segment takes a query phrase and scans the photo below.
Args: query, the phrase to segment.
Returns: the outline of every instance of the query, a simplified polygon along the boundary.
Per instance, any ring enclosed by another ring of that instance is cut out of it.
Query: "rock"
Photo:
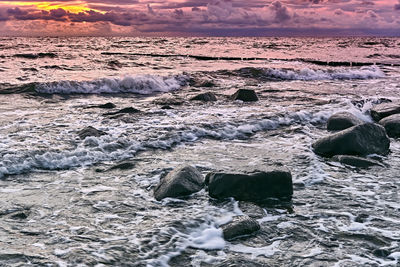
[[[93,106],[97,108],[107,109],[111,109],[116,107],[116,105],[110,102],[107,102],[109,103]]]
[[[396,114],[386,117],[379,121],[379,125],[380,123],[385,129],[389,137],[397,138],[400,137],[400,114]]]
[[[277,170],[266,172],[256,172],[248,174],[215,173],[207,174],[207,179],[209,195],[214,198],[221,199],[230,197],[234,197],[236,200],[255,201],[255,202],[264,200],[268,198],[287,198],[291,199],[293,192],[292,177],[289,171]]]
[[[97,137],[108,134],[102,131],[98,130],[95,128],[91,126],[89,126],[85,128],[78,132],[78,136],[82,139],[85,139],[86,137],[93,136]]]
[[[131,169],[135,167],[135,164],[131,162],[122,162],[124,163],[120,163],[109,168],[108,170],[127,170]]]
[[[259,230],[260,230],[260,226],[258,222],[255,220],[247,216],[238,216],[233,218],[233,221],[230,222],[222,226],[223,233],[224,239],[229,240],[231,240],[241,236],[248,235],[249,235]]]
[[[190,81],[190,85],[194,87],[214,87],[215,85],[215,83],[213,81],[204,79],[200,79],[196,80],[197,79],[193,79]]]
[[[379,249],[375,249],[372,251],[373,255],[375,255],[377,257],[384,258],[388,257],[391,253],[390,251],[386,249],[382,249],[378,248]]]
[[[106,116],[109,115],[126,114],[130,114],[139,113],[140,111],[140,110],[130,107],[126,108],[124,108],[120,110],[115,112],[111,112],[103,114],[104,115]]]
[[[344,155],[337,155],[332,158],[332,159],[339,162],[343,164],[350,165],[356,167],[365,168],[373,166],[379,166],[384,167],[384,165],[380,162],[376,160],[360,157],[356,156]]]
[[[231,96],[231,99],[236,100],[241,100],[245,102],[256,101],[258,101],[258,98],[254,90],[244,89],[239,89],[236,93]]]
[[[364,123],[363,121],[354,115],[348,112],[340,112],[332,115],[328,120],[327,125],[327,129],[330,130],[343,130],[351,127],[357,125]]]
[[[180,166],[175,169],[162,179],[155,189],[154,191],[154,195],[157,200],[160,200],[167,197],[177,197],[189,195],[196,192],[200,191],[203,187],[204,182],[204,178],[202,174],[195,168],[191,166]]]
[[[382,119],[391,115],[400,113],[400,103],[383,103],[385,104],[380,104],[371,109],[370,113],[371,113],[372,118],[376,121],[380,121]]]
[[[163,105],[163,107],[162,105],[160,109],[166,110],[170,110],[173,109],[171,106],[167,105]]]
[[[191,101],[195,100],[207,102],[213,101],[217,101],[217,100],[216,96],[213,93],[209,92],[205,92],[207,93],[203,93],[195,96],[190,99]]]
[[[98,108],[107,109],[111,109],[116,107],[116,105],[110,102],[107,103],[98,105],[91,105],[85,108]]]
[[[316,154],[323,156],[331,157],[335,155],[360,155],[362,156],[370,154],[376,154],[385,155],[389,153],[390,140],[389,139],[384,128],[378,124],[370,123],[364,123],[344,130],[323,138],[312,144],[313,149]]]

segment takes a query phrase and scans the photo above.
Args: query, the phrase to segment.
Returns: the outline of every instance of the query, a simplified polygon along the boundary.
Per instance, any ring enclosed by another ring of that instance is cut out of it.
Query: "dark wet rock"
[[[116,105],[110,102],[104,104],[98,105],[92,106],[96,108],[108,109],[112,109],[116,107]]]
[[[370,112],[372,117],[375,121],[379,121],[382,119],[391,115],[400,113],[400,103],[383,103],[385,104],[380,104],[372,108]]]
[[[86,137],[93,136],[97,137],[108,134],[102,131],[98,130],[95,128],[91,126],[89,126],[85,128],[78,132],[78,136],[82,139],[85,139]]]
[[[388,257],[391,253],[389,250],[385,249],[374,249],[372,252],[374,256],[382,258],[384,258]]]
[[[313,149],[316,154],[323,156],[331,157],[335,155],[360,155],[362,156],[370,154],[374,154],[385,155],[389,153],[390,140],[389,139],[384,128],[378,124],[370,123],[365,123],[347,129],[321,139],[312,144]]]
[[[241,236],[248,235],[249,235],[259,230],[260,230],[260,226],[258,222],[255,220],[247,216],[236,216],[238,217],[234,217],[232,221],[227,224],[223,225],[222,227],[224,239],[229,240],[231,240]]]
[[[363,121],[351,113],[347,112],[340,112],[333,114],[328,120],[327,125],[327,129],[330,130],[343,130],[351,127],[357,125],[364,123]]]
[[[58,56],[54,53],[49,52],[47,53],[43,53],[33,54],[29,53],[25,54],[15,54],[14,57],[30,59],[45,58],[45,57],[54,58]]]
[[[23,220],[28,218],[29,214],[26,212],[19,212],[17,213],[16,213],[10,216],[10,218],[17,220]]]
[[[214,94],[210,92],[205,92],[207,93],[203,93],[195,96],[190,99],[191,100],[193,101],[194,100],[208,102],[213,101],[217,101],[217,99],[215,95],[216,94]]]
[[[167,197],[175,197],[186,196],[199,191],[203,188],[204,178],[202,174],[195,168],[191,166],[181,166],[176,168],[172,171],[166,176],[160,180],[160,182],[157,186],[154,191],[154,195],[157,200],[160,200]]]
[[[291,199],[293,192],[292,177],[290,171],[278,170],[266,172],[257,172],[246,174],[222,173],[212,173],[207,175],[206,182],[208,186],[209,195],[214,198],[221,199],[231,197],[233,197],[238,200],[251,201],[255,201],[255,202],[264,200],[268,198],[287,198]]]
[[[397,138],[400,137],[400,114],[396,114],[386,117],[379,121],[379,125],[380,123],[385,129],[389,137]]]
[[[379,166],[384,167],[384,165],[380,162],[376,160],[356,156],[346,155],[337,155],[332,158],[335,161],[337,161],[343,164],[350,165],[356,167],[365,168],[373,166]]]
[[[160,109],[166,110],[170,110],[173,109],[171,106],[167,105],[163,105],[163,107],[162,105]]]
[[[118,111],[106,113],[102,115],[108,116],[106,115],[110,115],[127,114],[133,114],[138,113],[141,111],[137,109],[132,107],[127,107],[129,108],[124,108]]]
[[[190,85],[194,87],[214,87],[215,85],[215,83],[213,81],[204,79],[193,79],[190,81]]]
[[[236,93],[231,96],[231,99],[236,100],[240,100],[246,102],[258,101],[258,99],[257,95],[254,90],[246,89],[239,89]]]

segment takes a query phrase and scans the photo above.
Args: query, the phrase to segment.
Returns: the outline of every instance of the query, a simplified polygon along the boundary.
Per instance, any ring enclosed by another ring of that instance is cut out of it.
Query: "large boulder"
[[[328,120],[327,125],[327,129],[330,130],[343,130],[351,127],[357,125],[364,123],[363,121],[351,113],[347,112],[340,112],[333,114]]]
[[[372,117],[375,121],[379,121],[382,119],[391,115],[400,113],[400,103],[383,103],[385,104],[380,104],[372,108],[370,111]]]
[[[246,89],[240,89],[236,91],[236,93],[231,96],[231,99],[236,100],[240,100],[245,102],[258,101],[258,97],[254,90]]]
[[[202,101],[206,102],[217,101],[217,99],[215,95],[216,94],[214,94],[210,92],[205,92],[207,93],[202,93],[191,98],[190,100],[193,101],[193,100]]]
[[[400,137],[400,114],[396,114],[386,117],[379,121],[379,125],[380,124],[385,128],[388,135],[389,136],[395,138]]]
[[[376,160],[356,156],[346,155],[337,155],[332,158],[332,159],[341,163],[344,164],[356,167],[363,168],[367,168],[373,166],[379,166],[383,167],[384,165],[380,162]]]
[[[97,129],[91,126],[89,126],[83,129],[78,132],[78,137],[79,135],[80,139],[86,139],[84,138],[92,136],[96,137],[99,137],[103,135],[106,135],[107,133],[103,131]]]
[[[175,197],[186,196],[199,191],[203,188],[204,182],[204,178],[202,174],[195,168],[191,166],[180,166],[175,169],[162,179],[155,189],[154,191],[154,195],[157,200],[160,200],[167,197]]]
[[[284,198],[291,199],[293,192],[292,177],[290,171],[280,170],[274,170],[267,172],[256,172],[247,174],[225,173],[210,173],[207,177],[206,183],[208,183],[208,187],[209,195],[214,198],[221,199],[232,197],[238,200],[251,201],[256,201],[254,202],[262,201],[268,198]]]
[[[372,123],[365,123],[347,129],[321,139],[312,144],[313,149],[316,154],[323,156],[331,157],[335,155],[361,155],[376,154],[385,155],[389,153],[390,140],[389,139],[384,128],[380,125]]]
[[[224,239],[229,240],[231,240],[241,236],[248,235],[249,235],[259,230],[260,230],[260,225],[257,221],[253,219],[248,216],[244,215],[245,216],[238,216],[234,217],[232,221],[222,226],[223,234]]]

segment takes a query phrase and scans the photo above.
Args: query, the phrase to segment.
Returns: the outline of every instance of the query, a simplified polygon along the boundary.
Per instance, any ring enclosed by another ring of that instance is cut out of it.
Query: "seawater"
[[[349,111],[365,121],[370,121],[369,108],[381,102],[399,100],[400,78],[399,39],[393,38],[1,38],[0,45],[0,263],[7,266],[33,265],[66,266],[84,265],[175,266],[362,266],[397,266],[399,260],[400,220],[398,189],[399,158],[400,148],[398,141],[391,138],[391,153],[382,161],[389,166],[366,169],[351,168],[317,156],[312,152],[311,143],[327,134],[325,123],[331,114],[340,111]],[[233,200],[215,201],[203,190],[187,198],[155,201],[152,191],[162,176],[181,164],[195,165],[203,174],[213,171],[252,171],[284,166],[292,172],[294,183],[293,202],[258,205]],[[223,240],[220,225],[241,214],[246,214],[259,221],[262,229],[256,235],[228,242]],[[254,89],[261,100],[251,103],[230,100],[229,96],[241,88]],[[109,111],[91,106],[113,102],[117,108],[134,107],[141,112],[119,116],[104,115]],[[108,133],[102,136],[80,139],[77,133],[88,125]],[[201,92],[214,92],[219,101],[205,103],[188,100]],[[131,169],[114,169],[115,164],[131,163]]]

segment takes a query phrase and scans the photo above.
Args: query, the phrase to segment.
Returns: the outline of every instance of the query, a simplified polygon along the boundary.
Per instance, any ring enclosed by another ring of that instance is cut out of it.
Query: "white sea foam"
[[[287,126],[298,123],[324,123],[332,113],[328,111],[314,112],[299,111],[299,112],[290,113],[284,116],[268,119],[256,120],[243,124],[236,124],[229,122],[216,127],[198,126],[171,126],[168,135],[163,135],[139,142],[131,139],[116,139],[111,136],[93,137],[89,137],[81,143],[76,149],[68,151],[50,151],[43,153],[29,153],[29,155],[4,154],[0,164],[0,178],[9,174],[17,174],[29,172],[35,169],[53,170],[66,169],[74,167],[85,166],[104,161],[116,160],[120,161],[135,156],[137,152],[152,149],[168,149],[178,144],[193,142],[201,138],[208,138],[229,140],[240,139],[246,139],[252,134],[262,131],[274,130],[282,126]],[[86,140],[91,140],[90,146]]]
[[[188,77],[183,75],[169,77],[165,77],[156,75],[139,75],[137,76],[127,76],[123,78],[106,78],[90,81],[83,81],[79,82],[75,81],[62,81],[47,83],[40,83],[35,86],[35,90],[40,93],[51,94],[101,94],[130,93],[148,95],[157,92],[167,92],[177,90],[186,84]]]
[[[232,245],[229,248],[231,251],[248,254],[251,254],[252,258],[258,257],[259,256],[263,256],[268,257],[273,256],[276,252],[280,251],[278,248],[280,244],[281,241],[277,240],[279,241],[274,241],[271,245],[262,247],[251,247],[240,244]]]
[[[337,80],[360,79],[365,79],[382,78],[386,75],[381,71],[379,67],[375,66],[366,66],[359,68],[344,68],[332,70],[317,70],[306,68],[300,70],[282,69],[272,69],[274,68],[263,69],[262,74],[264,77],[268,77],[277,79],[288,80],[302,80],[306,81],[317,80]]]

